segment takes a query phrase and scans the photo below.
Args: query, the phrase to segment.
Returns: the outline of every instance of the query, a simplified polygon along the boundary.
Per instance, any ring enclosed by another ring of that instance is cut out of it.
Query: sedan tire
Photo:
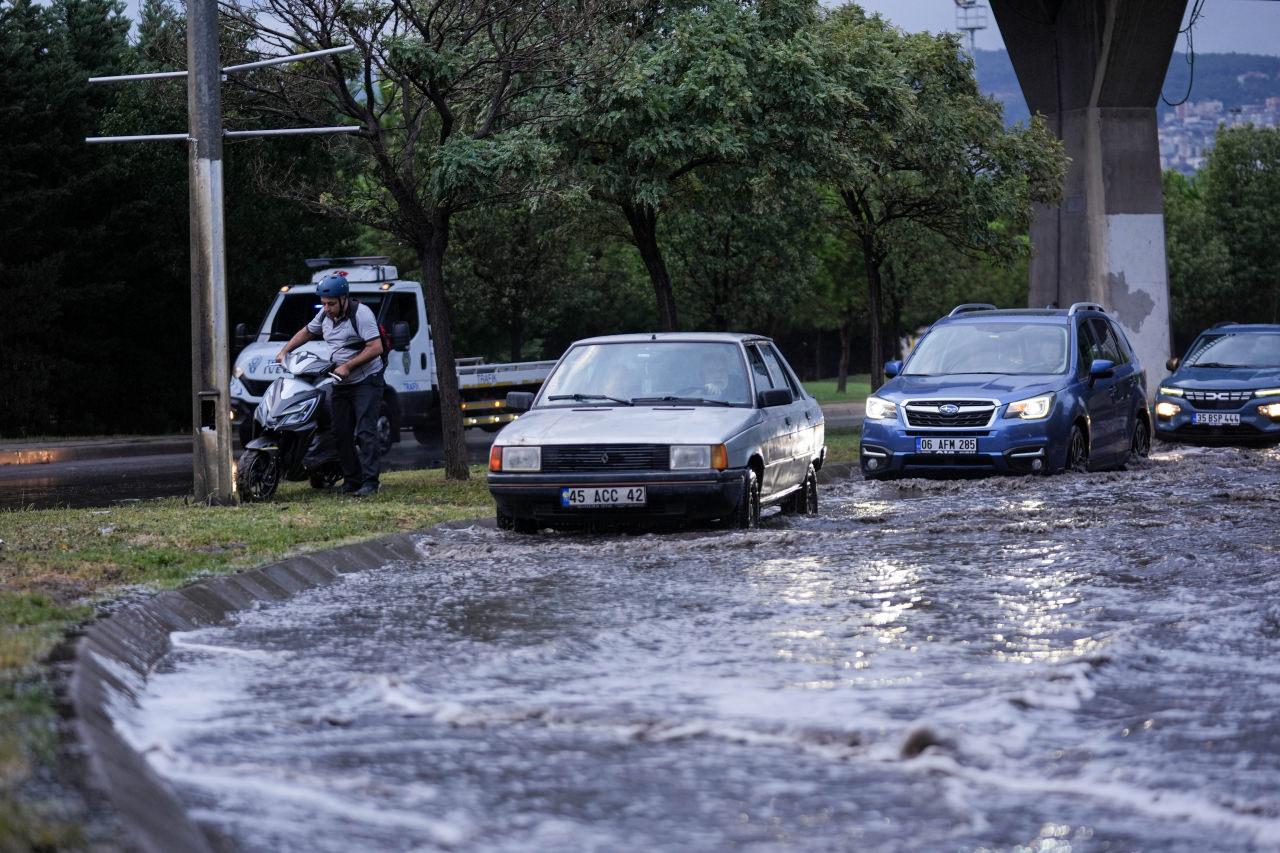
[[[816,515],[818,511],[818,494],[816,472],[812,464],[808,468],[804,481],[800,488],[785,499],[781,506],[783,513],[789,515]]]
[[[738,505],[732,515],[725,519],[726,526],[732,529],[751,529],[758,526],[760,514],[760,484],[758,476],[753,468],[748,468],[744,475],[744,486]]]
[[[498,529],[524,535],[536,534],[539,530],[536,520],[524,518],[518,518],[499,512],[496,516],[496,525]]]

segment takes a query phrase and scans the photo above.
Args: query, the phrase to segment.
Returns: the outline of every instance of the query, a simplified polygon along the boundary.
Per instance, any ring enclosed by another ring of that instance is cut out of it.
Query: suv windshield
[[[682,403],[750,406],[749,383],[742,355],[737,344],[711,342],[645,341],[641,342],[580,345],[572,348],[544,385],[540,405],[564,406],[607,405],[614,403],[678,401]]]
[[[1228,367],[1271,368],[1280,367],[1280,334],[1270,333],[1227,333],[1202,336],[1195,344],[1186,359],[1185,366],[1194,367]]]
[[[319,299],[313,292],[286,293],[271,321],[268,340],[273,341],[287,341],[316,316],[321,307]],[[377,319],[385,295],[381,293],[353,295],[357,300],[369,306]]]
[[[903,371],[904,375],[936,376],[941,375],[972,374],[1029,375],[1066,373],[1069,366],[1068,334],[1065,325],[1038,323],[995,322],[982,323],[967,322],[947,324],[934,329],[920,341]]]

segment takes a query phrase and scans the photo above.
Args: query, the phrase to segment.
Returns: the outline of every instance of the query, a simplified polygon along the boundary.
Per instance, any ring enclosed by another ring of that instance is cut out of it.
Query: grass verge
[[[826,429],[827,463],[855,463],[859,460],[860,437],[860,427],[830,427]]]
[[[267,564],[298,553],[341,545],[390,533],[411,531],[441,522],[490,515],[494,509],[480,468],[473,468],[471,480],[462,483],[446,481],[441,470],[385,473],[379,495],[364,500],[312,490],[306,483],[285,483],[272,502],[221,508],[187,505],[182,499],[163,499],[107,508],[0,511],[0,850],[71,849],[80,845],[80,827],[66,804],[51,799],[41,778],[55,754],[57,717],[39,666],[68,631],[92,616],[95,602],[109,600],[134,587],[158,590],[179,587],[193,580]]]
[[[855,402],[863,402],[870,393],[870,374],[849,375],[847,382],[846,391],[842,393],[836,390],[837,380],[833,378],[802,383],[806,390],[817,399],[820,404],[825,404]]]

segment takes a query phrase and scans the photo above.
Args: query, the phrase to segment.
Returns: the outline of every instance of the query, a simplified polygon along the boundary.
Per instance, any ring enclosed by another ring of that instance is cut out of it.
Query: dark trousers
[[[362,485],[377,485],[379,481],[380,453],[377,423],[384,387],[383,377],[380,372],[352,385],[337,384],[332,387],[333,430],[345,484]]]

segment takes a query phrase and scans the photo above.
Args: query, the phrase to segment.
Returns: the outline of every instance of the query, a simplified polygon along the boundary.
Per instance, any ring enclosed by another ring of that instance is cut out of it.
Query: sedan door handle
[[[786,424],[786,425],[790,426],[792,423],[792,421],[790,417],[785,417],[784,420]]]

